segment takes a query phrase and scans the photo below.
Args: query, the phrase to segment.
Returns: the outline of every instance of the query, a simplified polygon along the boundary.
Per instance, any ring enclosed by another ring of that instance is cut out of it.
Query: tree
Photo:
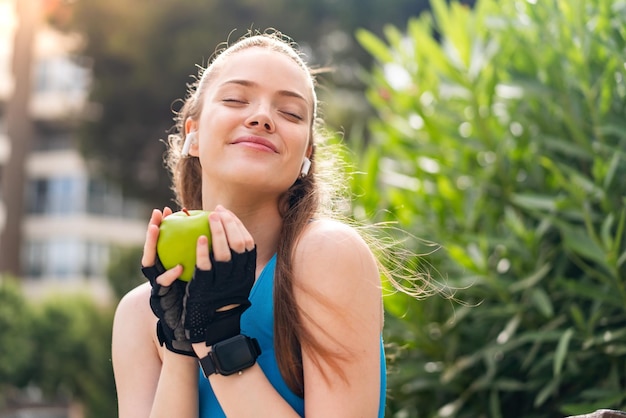
[[[244,34],[248,28],[261,29],[274,27],[290,35],[306,49],[311,51],[314,65],[336,65],[335,82],[352,89],[361,89],[357,66],[369,58],[353,40],[352,33],[359,26],[365,25],[376,34],[387,20],[403,24],[409,14],[417,14],[427,6],[427,1],[394,0],[385,3],[373,0],[342,2],[298,1],[277,0],[261,3],[250,1],[188,0],[136,1],[131,4],[123,0],[91,0],[75,2],[72,20],[66,26],[83,34],[86,40],[83,54],[93,59],[94,83],[91,98],[102,109],[99,117],[86,124],[81,135],[83,150],[101,172],[131,193],[158,207],[171,203],[170,181],[162,165],[163,142],[173,126],[172,109],[177,110],[187,84],[193,81],[196,65],[205,65],[213,53],[213,47],[228,38],[232,40]],[[343,114],[350,118],[355,109],[362,108],[364,101],[357,93],[358,98],[349,102],[336,100],[332,108],[344,105]],[[346,120],[333,120],[338,125],[349,125]],[[353,106],[357,100],[362,105]]]
[[[22,243],[22,216],[24,212],[25,166],[26,157],[30,151],[32,139],[34,135],[33,122],[28,108],[31,95],[33,50],[34,38],[40,17],[39,0],[24,0],[15,3],[19,22],[13,46],[12,74],[14,81],[14,88],[12,99],[8,101],[6,113],[7,134],[10,141],[11,151],[10,157],[4,165],[1,180],[2,201],[6,209],[6,221],[0,229],[0,271],[15,275],[20,275],[20,250]]]
[[[626,72],[623,61],[626,15],[623,4],[604,0],[533,2],[503,2],[480,0],[472,10],[456,2],[432,1],[433,13],[409,21],[405,33],[388,25],[383,39],[363,30],[357,37],[376,60],[368,86],[368,97],[378,114],[370,123],[373,139],[361,162],[365,176],[356,177],[354,186],[361,198],[355,212],[381,220],[394,219],[414,236],[434,241],[444,248],[421,262],[431,264],[431,277],[456,289],[458,304],[437,296],[418,302],[394,294],[386,299],[386,310],[395,316],[387,328],[388,340],[406,348],[392,367],[389,407],[397,416],[498,417],[550,417],[587,413],[599,408],[625,409],[626,401],[626,345],[624,338],[626,295],[626,211],[625,207],[626,141]]]

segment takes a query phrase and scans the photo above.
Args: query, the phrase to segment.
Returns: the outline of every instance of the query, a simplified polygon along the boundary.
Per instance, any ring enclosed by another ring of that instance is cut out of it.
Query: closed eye
[[[247,104],[247,101],[239,99],[231,98],[224,98],[226,99],[222,99],[222,102],[226,103],[241,104]]]
[[[291,119],[297,120],[298,121],[302,121],[304,118],[300,115],[296,113],[287,111],[281,111],[282,114]]]

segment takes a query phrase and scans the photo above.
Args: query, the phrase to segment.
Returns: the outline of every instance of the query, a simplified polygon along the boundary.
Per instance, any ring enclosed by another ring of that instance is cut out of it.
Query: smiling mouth
[[[264,138],[260,137],[243,137],[239,138],[232,142],[233,145],[241,144],[249,147],[254,148],[261,150],[269,150],[275,153],[278,152],[276,148],[273,143]]]

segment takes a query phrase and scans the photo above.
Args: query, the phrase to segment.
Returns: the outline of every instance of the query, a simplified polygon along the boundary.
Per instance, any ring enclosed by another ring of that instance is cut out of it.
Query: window
[[[41,216],[46,215],[63,216],[80,213],[87,213],[100,216],[108,216],[128,218],[144,218],[145,210],[140,203],[131,199],[125,199],[120,191],[103,180],[93,179],[88,179],[78,176],[64,176],[62,177],[38,178],[30,180],[27,189],[27,213]]]
[[[128,215],[124,211],[124,200],[119,190],[102,180],[96,179],[90,179],[88,187],[87,198],[87,211],[92,214],[110,216],[126,217]]]
[[[32,214],[44,214],[45,212],[47,198],[49,193],[48,190],[48,181],[45,179],[39,179],[37,180],[31,180],[28,185],[27,190],[27,213]]]
[[[86,245],[86,255],[84,259],[83,273],[85,277],[102,277],[106,276],[106,271],[108,267],[109,255],[109,247],[101,243],[87,242]]]
[[[48,262],[46,273],[53,277],[63,278],[70,276],[74,276],[81,273],[81,262],[84,258],[83,249],[80,242],[73,239],[61,238],[48,241],[44,248],[47,253]]]
[[[27,276],[33,278],[45,278],[61,279],[81,277],[86,278],[99,278],[105,276],[108,264],[109,252],[108,246],[102,243],[88,242],[71,237],[61,237],[38,241],[30,241],[26,243],[23,258],[23,269]]]
[[[62,215],[80,212],[82,208],[83,197],[84,195],[81,190],[83,185],[79,178],[61,177],[59,178],[53,178],[49,179],[50,191],[48,202],[49,213],[57,215]]]
[[[27,196],[27,210],[29,214],[46,215],[65,215],[79,213],[84,211],[84,193],[85,183],[80,177],[54,177],[50,178],[36,179],[30,181],[28,185]]]
[[[37,278],[43,275],[46,263],[43,243],[39,242],[27,242],[25,245],[25,251],[23,251],[23,270],[27,276]]]

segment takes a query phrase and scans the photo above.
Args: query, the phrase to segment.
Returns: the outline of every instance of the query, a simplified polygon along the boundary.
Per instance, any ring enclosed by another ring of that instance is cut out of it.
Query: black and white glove
[[[157,336],[161,345],[165,345],[167,349],[173,352],[189,356],[196,357],[190,342],[186,336],[182,321],[183,315],[183,304],[187,283],[177,279],[169,286],[162,286],[156,282],[156,278],[166,271],[157,258],[155,265],[147,267],[142,267],[142,273],[149,281],[152,288],[150,298],[150,306],[153,312],[159,319],[157,323]]]
[[[244,311],[251,305],[248,298],[255,280],[256,260],[256,248],[242,253],[237,253],[231,250],[231,260],[226,262],[215,261],[211,252],[210,256],[212,269],[208,270],[201,270],[196,267],[193,278],[188,284],[184,302],[184,316],[183,321],[186,337],[193,343],[204,342],[209,346],[240,334],[240,318]]]

